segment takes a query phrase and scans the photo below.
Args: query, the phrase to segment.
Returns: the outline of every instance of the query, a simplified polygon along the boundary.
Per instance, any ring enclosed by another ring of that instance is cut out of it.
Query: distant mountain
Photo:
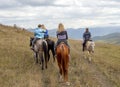
[[[93,37],[93,40],[97,41],[101,41],[110,43],[115,44],[120,44],[120,33],[111,33],[113,34],[109,34],[104,36],[99,36]]]
[[[120,32],[120,26],[114,26],[110,27],[101,27],[89,28],[90,33],[91,31],[92,37],[99,36],[103,36],[111,33]],[[66,29],[68,33],[69,38],[76,39],[82,39],[83,34],[85,30],[85,28],[79,28],[75,29],[73,28],[70,28]],[[56,30],[58,29],[51,29],[53,30],[49,30],[49,35],[53,37],[56,37]],[[33,29],[27,29],[32,32],[35,30]]]

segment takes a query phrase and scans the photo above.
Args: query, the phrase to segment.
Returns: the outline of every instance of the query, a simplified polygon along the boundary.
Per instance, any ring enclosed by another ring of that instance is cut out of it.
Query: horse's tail
[[[69,58],[68,54],[69,56],[68,51],[68,50],[64,44],[61,46],[61,61],[63,70],[65,71],[64,74],[64,76],[66,71],[67,73],[68,64]]]
[[[47,55],[48,49],[47,42],[43,41],[42,45],[44,53],[44,56],[47,61],[48,61],[48,53]]]
[[[64,56],[65,58],[65,52],[64,45],[62,45],[61,48],[61,61],[63,68],[65,65],[65,61]]]
[[[53,40],[52,44],[53,42],[52,47],[52,53],[54,57],[55,55],[55,48],[54,50],[55,46],[55,42]]]
[[[61,52],[62,50],[61,54],[62,52],[61,56],[66,58],[68,55],[68,48],[65,48],[68,46],[62,45],[61,48]]]

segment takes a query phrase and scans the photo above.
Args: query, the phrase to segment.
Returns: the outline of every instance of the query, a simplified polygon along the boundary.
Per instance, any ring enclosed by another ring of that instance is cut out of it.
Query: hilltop
[[[113,44],[120,44],[120,33],[113,33],[103,36],[97,36],[93,38],[93,40],[98,41],[100,41]]]
[[[58,82],[58,71],[57,60],[54,64],[52,58],[51,58],[48,64],[48,69],[42,71],[39,64],[35,64],[33,56],[33,52],[30,50],[29,45],[29,38],[34,34],[22,29],[19,29],[9,26],[0,25],[0,87],[67,87],[69,86],[64,86],[63,84]],[[82,42],[79,40],[69,40],[69,42],[71,49],[71,58],[69,66],[69,80],[71,84],[69,87],[120,87],[120,46],[116,45],[108,44],[104,43],[96,42],[95,52],[93,56],[92,55],[92,60],[91,64],[87,59],[85,59],[81,50],[82,50],[82,45],[81,47]],[[50,38],[54,40],[56,39],[54,38]]]

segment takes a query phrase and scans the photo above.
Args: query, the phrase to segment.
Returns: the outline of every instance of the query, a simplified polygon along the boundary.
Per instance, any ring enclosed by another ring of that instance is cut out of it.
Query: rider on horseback
[[[45,26],[45,25],[44,26],[42,23],[41,28],[47,31],[44,33],[44,39],[48,39],[49,37],[48,31]]]
[[[83,41],[84,39],[83,44],[83,52],[85,50],[86,42],[90,40],[91,38],[91,33],[90,33],[88,28],[86,28],[86,30],[83,35]]]
[[[44,29],[42,29],[42,25],[40,24],[39,23],[38,28],[37,27],[34,31],[34,38],[31,43],[32,43],[31,47],[32,45],[31,49],[34,50],[34,43],[39,39],[44,39],[44,35],[46,32],[46,30]]]
[[[56,44],[55,45],[55,50],[56,52],[56,47],[62,42],[63,42],[69,47],[68,41],[66,40],[68,40],[68,36],[67,32],[64,28],[64,26],[61,22],[58,27],[58,29],[56,33],[57,33],[57,39],[58,39]]]

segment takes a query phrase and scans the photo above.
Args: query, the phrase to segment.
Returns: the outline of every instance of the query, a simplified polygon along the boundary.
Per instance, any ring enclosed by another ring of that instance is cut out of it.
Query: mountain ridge
[[[93,40],[98,41],[100,41],[108,43],[116,44],[120,44],[120,33],[119,32],[115,32],[115,33],[108,34],[103,36],[99,36],[93,37]]]
[[[111,33],[120,32],[120,26],[113,26],[111,27],[99,27],[89,28],[89,30],[91,33],[92,37],[99,36],[103,36]],[[75,28],[77,29],[73,28],[68,28],[65,30],[67,30],[69,38],[74,39],[82,39],[84,31],[85,31],[85,28]],[[56,33],[57,29],[50,29],[52,30],[47,30],[49,31],[49,35],[53,37],[56,37]],[[27,30],[32,32],[35,30],[33,29],[29,29]]]

